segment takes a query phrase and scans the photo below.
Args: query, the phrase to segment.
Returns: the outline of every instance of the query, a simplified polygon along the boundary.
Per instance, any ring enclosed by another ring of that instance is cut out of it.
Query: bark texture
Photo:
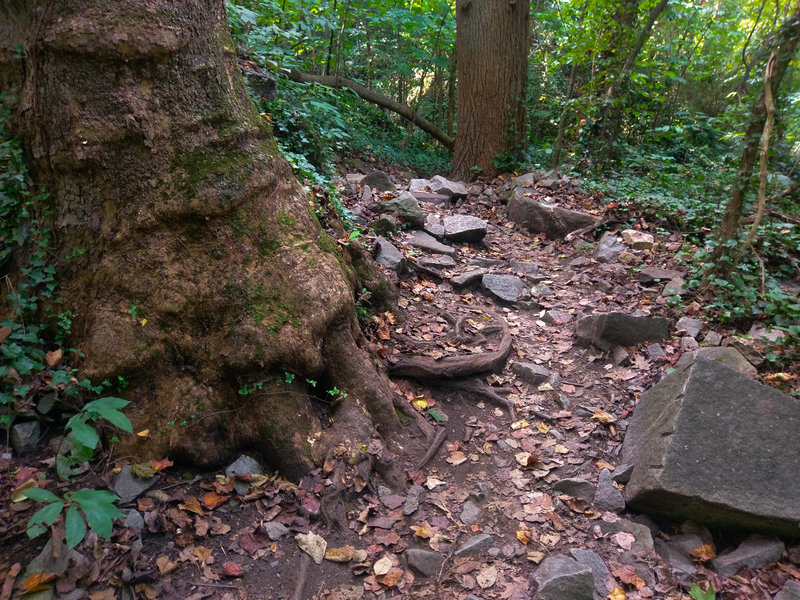
[[[450,176],[456,179],[471,179],[477,174],[492,176],[496,174],[495,158],[499,156],[508,160],[523,149],[526,136],[524,112],[529,34],[530,0],[458,0],[456,6],[457,38],[458,98],[457,133]]]
[[[242,449],[257,450],[274,466],[296,476],[340,442],[338,455],[354,460],[379,426],[387,434],[397,426],[387,385],[356,343],[359,333],[354,314],[353,290],[357,278],[353,265],[331,237],[323,233],[287,163],[279,156],[269,131],[248,98],[238,69],[222,0],[153,1],[41,0],[0,3],[0,81],[4,89],[18,88],[16,129],[28,154],[32,175],[50,194],[47,206],[60,257],[82,248],[87,251],[80,258],[56,263],[65,305],[76,313],[71,344],[86,354],[81,373],[96,381],[121,375],[131,383],[125,394],[133,402],[128,412],[137,430],[150,428],[150,439],[123,439],[123,452],[143,456],[168,456],[214,466]],[[350,395],[335,409],[310,400],[305,378],[318,380],[319,398],[326,399],[324,390],[336,386]],[[246,396],[236,393],[243,385],[264,382],[260,390]],[[276,383],[285,371],[297,375],[292,383]],[[14,58],[13,45],[21,44],[24,58]]]

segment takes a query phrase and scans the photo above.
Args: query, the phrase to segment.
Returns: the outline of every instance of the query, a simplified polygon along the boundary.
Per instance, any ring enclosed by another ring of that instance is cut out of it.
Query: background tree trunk
[[[493,176],[497,171],[493,160],[499,155],[510,156],[521,152],[526,138],[524,112],[529,34],[529,0],[458,0],[456,6],[457,38],[458,99],[457,132],[451,174],[454,179],[467,179],[474,177],[476,167],[482,175]]]
[[[255,451],[290,475],[302,473],[341,441],[340,456],[354,458],[375,434],[374,422],[385,434],[398,427],[388,386],[356,344],[360,334],[354,314],[353,288],[361,289],[353,266],[334,239],[323,232],[302,191],[245,91],[221,0],[156,1],[44,0],[0,5],[0,81],[4,90],[17,88],[15,129],[25,148],[35,181],[50,193],[47,205],[36,208],[50,219],[57,245],[55,259],[65,306],[76,313],[70,343],[86,354],[80,372],[95,381],[122,376],[131,383],[126,393],[135,430],[150,428],[149,440],[123,439],[124,453],[191,460],[200,465],[216,465],[244,447]],[[315,394],[326,400],[325,390],[336,386],[350,395],[333,411],[321,402],[311,403],[306,378],[319,381]],[[236,390],[263,381],[257,392],[242,396]],[[87,252],[71,261],[60,258],[80,248]],[[16,43],[22,46],[24,58],[13,58]],[[278,382],[285,372],[296,375],[292,382]]]

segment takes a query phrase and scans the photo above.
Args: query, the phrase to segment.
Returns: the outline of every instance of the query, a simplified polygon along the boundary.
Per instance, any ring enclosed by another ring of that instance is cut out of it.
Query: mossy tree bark
[[[454,179],[472,179],[477,174],[493,176],[497,173],[496,158],[511,162],[520,156],[525,146],[526,136],[524,104],[527,80],[527,62],[529,46],[529,0],[506,2],[495,0],[458,0],[456,4],[457,36],[457,65],[458,75],[457,128],[451,174]]]
[[[388,384],[358,345],[359,334],[352,291],[359,283],[352,262],[334,239],[324,233],[286,162],[280,157],[269,130],[252,105],[238,71],[222,0],[153,1],[40,0],[0,4],[0,81],[4,89],[17,88],[15,127],[29,157],[32,175],[51,194],[40,214],[48,214],[57,243],[55,257],[64,303],[76,314],[70,342],[85,354],[80,371],[94,381],[121,376],[131,383],[124,393],[132,402],[129,412],[137,431],[149,427],[149,439],[123,439],[123,451],[141,456],[184,458],[202,465],[216,465],[241,449],[255,450],[289,475],[299,475],[335,449],[338,457],[355,463],[372,438],[398,428]],[[334,410],[324,403],[333,386],[349,394]],[[256,392],[241,396],[239,388],[264,381]],[[292,382],[278,383],[285,371],[296,376]],[[70,260],[62,258],[80,249],[86,253]],[[315,392],[305,381],[318,380]]]

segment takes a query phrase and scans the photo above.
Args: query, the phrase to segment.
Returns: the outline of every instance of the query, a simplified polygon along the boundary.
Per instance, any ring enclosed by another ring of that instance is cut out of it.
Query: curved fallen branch
[[[315,83],[339,89],[346,88],[353,90],[358,96],[367,101],[392,111],[414,124],[452,150],[454,143],[454,139],[441,129],[423,117],[409,106],[405,105],[353,81],[342,77],[318,75],[292,70],[289,74],[289,78],[299,83]]]
[[[401,356],[395,363],[389,366],[390,375],[409,377],[423,380],[430,379],[454,379],[484,372],[501,370],[512,347],[512,337],[507,324],[504,319],[496,315],[491,315],[499,325],[501,340],[496,351],[477,354],[446,357],[438,360],[430,357]],[[456,335],[461,336],[464,324],[469,317],[461,317],[456,324]]]

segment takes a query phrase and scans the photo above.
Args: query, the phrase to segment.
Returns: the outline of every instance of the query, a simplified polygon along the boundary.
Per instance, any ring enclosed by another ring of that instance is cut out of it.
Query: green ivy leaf
[[[65,523],[65,538],[68,548],[73,548],[82,541],[86,533],[86,523],[75,506],[70,506],[67,511]]]
[[[99,441],[99,436],[94,428],[88,425],[81,423],[74,423],[71,429],[73,437],[84,446],[91,449],[95,449]]]
[[[689,596],[695,600],[716,600],[716,593],[714,589],[709,584],[708,590],[703,590],[699,585],[695,583],[691,587],[689,591]]]
[[[47,527],[53,524],[60,514],[64,506],[64,501],[60,500],[45,506],[32,515],[28,522],[27,536],[32,539],[47,530]]]
[[[79,505],[86,517],[89,527],[101,537],[107,539],[111,536],[113,519],[124,516],[115,503],[120,498],[109,491],[99,490],[79,490],[71,495],[71,500]]]

